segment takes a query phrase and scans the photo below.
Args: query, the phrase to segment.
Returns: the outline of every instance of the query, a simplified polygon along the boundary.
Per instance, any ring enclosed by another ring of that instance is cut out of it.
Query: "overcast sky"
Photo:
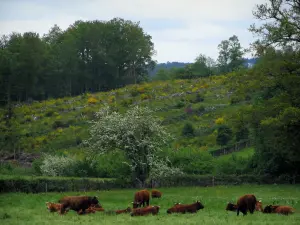
[[[140,21],[140,24],[148,34],[152,36],[157,53],[155,59],[159,62],[175,61],[186,62],[193,62],[196,57],[201,53],[216,59],[218,55],[217,45],[223,40],[227,39],[234,34],[237,35],[243,47],[248,47],[250,42],[254,40],[253,34],[248,31],[249,26],[254,22],[259,22],[253,19],[252,11],[256,4],[267,2],[264,0],[157,0],[0,0],[0,35],[8,34],[13,31],[20,32],[33,31],[42,34],[47,33],[52,26],[56,24],[65,29],[77,20],[109,20],[115,17],[119,17],[135,21]]]

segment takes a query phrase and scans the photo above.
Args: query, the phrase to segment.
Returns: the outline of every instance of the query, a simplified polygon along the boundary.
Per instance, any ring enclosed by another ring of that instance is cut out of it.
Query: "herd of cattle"
[[[105,211],[99,202],[98,197],[82,196],[67,196],[60,199],[58,203],[46,202],[47,209],[51,212],[57,212],[62,215],[67,213],[70,209],[76,211],[79,215],[91,213],[95,213],[97,211]],[[274,213],[286,215],[294,213],[296,210],[289,206],[273,205],[267,205],[263,210],[262,202],[257,200],[255,196],[251,194],[247,194],[242,196],[238,199],[237,204],[231,203],[229,202],[226,207],[226,210],[232,211],[236,211],[238,216],[241,211],[245,216],[249,210],[252,215],[254,211],[259,211],[265,213]],[[150,214],[157,215],[159,211],[160,207],[158,206],[150,206],[150,192],[147,190],[141,190],[136,192],[134,196],[133,206],[132,210],[130,207],[121,210],[107,211],[105,212],[115,214],[128,213],[132,216],[141,216]],[[199,210],[204,208],[203,204],[199,200],[191,204],[186,204],[176,203],[170,208],[167,211],[168,214],[173,213],[195,213]],[[152,190],[151,193],[152,198],[161,198],[162,194],[159,190]]]

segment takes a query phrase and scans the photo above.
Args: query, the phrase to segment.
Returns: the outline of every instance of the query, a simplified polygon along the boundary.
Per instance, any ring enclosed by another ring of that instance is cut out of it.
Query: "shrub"
[[[75,161],[74,159],[62,156],[45,155],[42,165],[40,166],[42,174],[48,176],[71,176],[74,174],[73,167],[74,167]]]
[[[186,122],[182,130],[182,134],[183,136],[192,137],[195,135],[195,131],[194,128],[191,123],[188,122],[187,124]]]
[[[218,144],[222,146],[226,145],[232,138],[232,131],[229,127],[225,125],[220,125],[222,126],[219,126],[218,130],[218,134],[216,138],[217,145]]]
[[[238,96],[234,95],[230,98],[230,101],[231,105],[236,104],[242,101],[242,98]]]
[[[136,87],[133,87],[130,91],[131,96],[134,97],[138,96],[139,94],[139,92]]]
[[[122,106],[126,107],[130,106],[133,102],[133,99],[131,98],[126,98],[128,99],[123,99],[120,103]]]
[[[204,112],[205,112],[205,107],[202,105],[200,105],[195,111],[200,114]]]
[[[151,96],[150,96],[146,94],[141,94],[141,99],[144,100],[151,99]]]
[[[50,116],[54,115],[55,111],[54,109],[49,109],[45,114],[46,117],[52,117]]]
[[[52,127],[54,129],[68,127],[68,124],[65,122],[61,120],[57,120],[53,122]]]
[[[88,99],[88,103],[91,104],[95,104],[99,101],[94,97],[89,97]]]
[[[175,106],[177,108],[181,108],[185,106],[185,105],[184,101],[180,101],[176,103]]]
[[[223,117],[220,117],[215,120],[215,124],[219,125],[224,124],[225,121]]]

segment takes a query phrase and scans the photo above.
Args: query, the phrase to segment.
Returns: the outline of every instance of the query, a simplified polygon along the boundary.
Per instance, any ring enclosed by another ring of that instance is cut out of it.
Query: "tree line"
[[[8,35],[3,35],[0,40],[0,102],[2,105],[14,101],[42,100],[49,98],[53,98],[76,95],[86,92],[104,91],[116,88],[128,84],[137,83],[147,78],[148,71],[155,66],[155,62],[151,59],[154,53],[154,46],[150,35],[146,34],[137,22],[117,18],[107,21],[101,21],[97,20],[91,21],[76,21],[65,30],[55,25],[49,30],[49,32],[41,37],[38,33],[30,32],[26,32],[22,34],[14,32]]]
[[[205,77],[214,75],[225,74],[230,72],[237,71],[243,68],[246,68],[245,61],[243,57],[248,50],[242,47],[239,41],[238,36],[234,35],[227,40],[223,40],[218,46],[219,54],[217,60],[203,54],[199,54],[196,58],[194,62],[178,68],[163,68],[159,69],[152,79],[155,80],[183,79],[191,79],[201,77]]]

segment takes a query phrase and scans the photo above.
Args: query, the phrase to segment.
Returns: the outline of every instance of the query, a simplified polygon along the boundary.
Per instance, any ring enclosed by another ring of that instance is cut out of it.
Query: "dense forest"
[[[144,79],[148,74],[148,70],[154,66],[154,62],[152,59],[154,52],[154,46],[151,40],[151,36],[145,33],[138,23],[117,18],[107,21],[77,21],[66,30],[62,30],[55,24],[48,33],[41,37],[37,33],[29,32],[23,34],[15,33],[1,37],[0,46],[0,101],[4,104],[10,101],[17,101],[38,100],[76,95],[86,92],[104,91],[119,87],[132,83],[136,83]]]
[[[201,53],[191,64],[170,68],[161,68],[150,79],[148,73],[155,68],[156,63],[152,58],[155,52],[151,37],[136,23],[117,18],[109,21],[77,21],[63,32],[56,24],[47,34],[42,37],[35,33],[13,34],[1,37],[0,61],[1,121],[1,152],[24,152],[47,153],[33,163],[35,173],[52,176],[88,176],[137,178],[143,181],[161,171],[160,176],[171,176],[175,174],[249,174],[293,177],[294,181],[300,172],[300,7],[299,1],[270,0],[268,4],[258,5],[253,12],[254,17],[259,21],[259,25],[252,24],[248,30],[259,37],[250,47],[254,53],[253,66],[246,66],[244,57],[246,50],[241,45],[237,36],[233,35],[218,45],[219,55],[217,61]],[[233,145],[237,146],[242,141],[250,141],[252,154],[242,157],[233,156],[228,160],[221,160],[213,158],[213,151]]]

